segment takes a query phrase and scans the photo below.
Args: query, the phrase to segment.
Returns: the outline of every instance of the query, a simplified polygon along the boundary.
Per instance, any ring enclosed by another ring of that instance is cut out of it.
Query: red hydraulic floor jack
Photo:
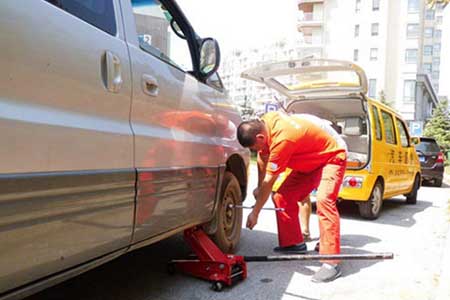
[[[196,255],[195,259],[173,260],[169,262],[168,269],[169,273],[173,274],[177,270],[212,282],[212,288],[216,291],[220,291],[226,286],[231,286],[243,280],[247,277],[247,269],[246,262],[256,261],[263,262],[279,261],[298,260],[316,260],[337,259],[341,260],[358,259],[393,259],[393,253],[350,254],[323,255],[317,254],[291,255],[267,256],[241,256],[228,254],[224,254],[213,242],[203,230],[197,226],[184,231],[184,238]]]

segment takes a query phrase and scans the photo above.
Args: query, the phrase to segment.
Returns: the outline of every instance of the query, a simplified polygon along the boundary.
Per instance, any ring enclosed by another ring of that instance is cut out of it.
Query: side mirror
[[[415,145],[416,145],[420,143],[420,138],[418,137],[411,137],[411,143]]]
[[[199,70],[201,74],[205,78],[207,78],[217,71],[220,63],[220,50],[217,41],[212,38],[206,38],[201,41],[200,50],[200,59]]]

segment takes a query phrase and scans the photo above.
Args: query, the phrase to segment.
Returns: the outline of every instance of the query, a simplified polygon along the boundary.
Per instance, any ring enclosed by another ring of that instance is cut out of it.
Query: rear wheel
[[[381,182],[377,181],[374,186],[371,194],[368,200],[369,201],[361,202],[359,204],[359,209],[360,215],[364,218],[372,220],[377,219],[380,213],[383,201],[383,186]]]
[[[217,229],[213,235],[211,236],[218,247],[225,253],[231,253],[235,251],[240,238],[242,225],[242,209],[237,209],[229,206],[240,205],[242,202],[242,196],[240,186],[235,176],[230,172],[226,172],[223,180],[221,192],[221,199],[216,214]]]
[[[442,185],[443,180],[438,178],[434,179],[432,186],[437,187],[441,187]]]
[[[417,196],[418,190],[420,186],[420,178],[417,174],[414,181],[413,187],[410,193],[406,195],[406,203],[409,204],[416,204],[417,202]]]

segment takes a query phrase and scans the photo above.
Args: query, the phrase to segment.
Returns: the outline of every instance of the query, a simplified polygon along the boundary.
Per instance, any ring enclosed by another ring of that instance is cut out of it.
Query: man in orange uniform
[[[298,215],[299,211],[298,200],[303,199],[315,188],[317,188],[317,214],[319,219],[320,239],[320,254],[340,254],[340,224],[339,215],[336,205],[336,201],[345,170],[346,164],[346,151],[327,130],[309,119],[298,115],[290,116],[280,112],[269,112],[259,120],[246,121],[240,124],[237,131],[239,141],[241,145],[258,152],[258,187],[254,192],[256,200],[254,207],[247,220],[247,226],[250,230],[257,224],[259,212],[271,194],[273,185],[279,174],[288,168],[293,170],[286,178],[273,196],[274,205],[278,208],[285,208],[284,212],[278,211],[276,215],[278,228],[279,246],[273,250],[288,253],[304,253],[306,248],[301,231]],[[316,282],[330,281],[340,276],[339,261],[328,261],[323,262],[322,266],[314,275],[312,280]]]

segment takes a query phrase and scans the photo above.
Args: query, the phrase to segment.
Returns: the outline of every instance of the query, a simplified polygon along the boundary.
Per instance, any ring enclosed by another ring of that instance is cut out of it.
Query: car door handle
[[[110,51],[106,51],[104,60],[103,75],[104,83],[107,90],[114,93],[118,93],[122,86],[123,82],[121,70],[121,65],[120,58],[116,55]]]
[[[147,74],[143,74],[142,77],[142,89],[144,93],[150,96],[155,97],[159,94],[159,87],[158,82],[156,78],[152,76]]]

